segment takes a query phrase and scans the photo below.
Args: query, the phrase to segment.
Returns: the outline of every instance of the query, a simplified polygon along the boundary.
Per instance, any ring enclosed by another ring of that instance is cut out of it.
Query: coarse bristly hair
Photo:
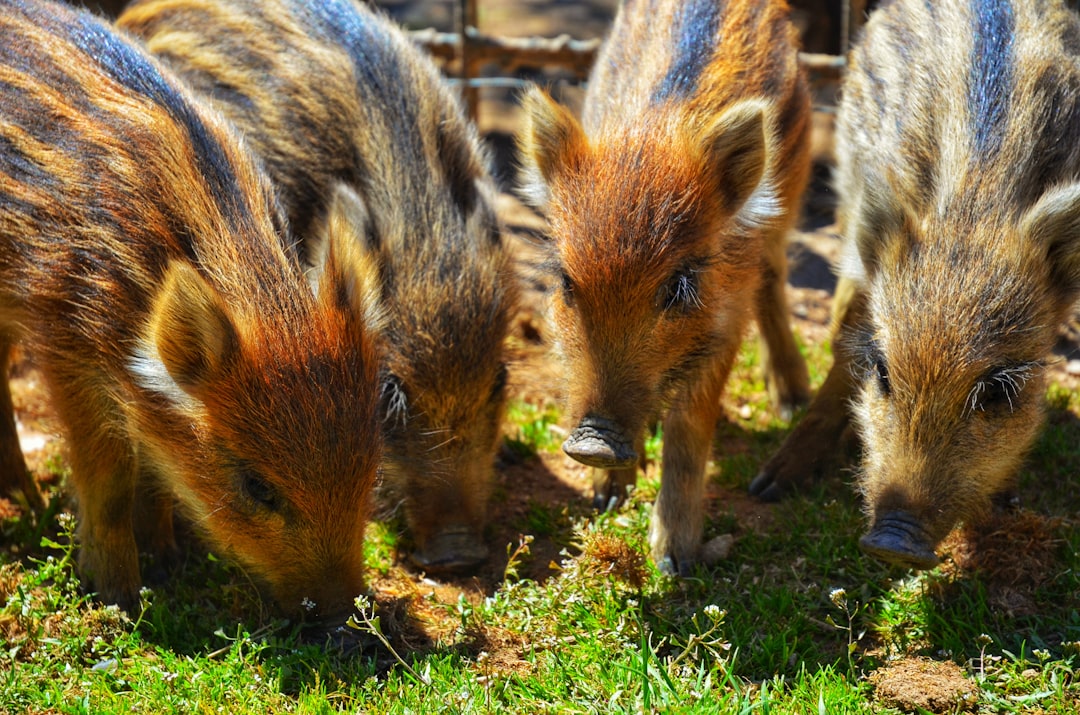
[[[537,87],[522,96],[523,127],[518,136],[521,194],[545,213],[549,226],[554,284],[550,309],[555,336],[566,364],[568,413],[576,427],[563,447],[580,461],[620,473],[598,488],[598,501],[622,497],[620,479],[632,479],[635,449],[647,419],[665,413],[665,475],[650,535],[654,559],[666,570],[686,571],[696,559],[701,533],[701,478],[726,376],[750,318],[756,317],[763,333],[770,395],[785,410],[808,398],[805,367],[792,338],[784,301],[785,234],[795,220],[809,168],[808,143],[809,96],[796,61],[794,34],[785,3],[765,0],[734,3],[660,1],[623,3],[591,73],[580,120]]]
[[[379,296],[385,318],[381,402],[387,482],[400,495],[415,548],[411,556],[425,566],[455,563],[454,548],[440,546],[441,535],[470,532],[472,554],[480,553],[505,397],[505,341],[517,301],[517,279],[495,210],[496,191],[486,150],[430,57],[414,45],[400,27],[381,13],[356,0],[145,0],[131,4],[118,21],[239,126],[275,181],[292,226],[302,240],[300,254],[311,263],[320,255],[328,205],[337,185],[349,188],[358,247],[378,269]]]
[[[46,0],[1,0],[0,10],[0,197],[0,283],[5,357],[14,335],[30,346],[47,384],[52,405],[66,428],[71,474],[80,509],[80,566],[85,584],[102,600],[132,609],[140,603],[139,545],[163,557],[174,547],[172,510],[175,499],[216,551],[233,558],[265,588],[267,597],[289,615],[342,617],[364,585],[363,538],[381,448],[377,419],[377,372],[381,357],[372,301],[378,278],[350,239],[332,230],[326,260],[315,270],[317,295],[306,281],[268,176],[231,125],[143,48],[89,13]],[[19,454],[0,457],[5,465],[22,460]],[[2,443],[17,446],[17,435],[8,434]]]
[[[852,51],[837,127],[839,213],[845,231],[844,274],[857,283],[867,314],[838,339],[863,346],[851,352],[866,364],[856,371],[853,413],[865,446],[859,486],[864,495],[873,538],[878,522],[911,523],[925,557],[957,522],[977,520],[989,512],[992,496],[1013,486],[1019,464],[1036,436],[1043,417],[1044,364],[1059,325],[1080,295],[1080,70],[1080,22],[1061,2],[945,0],[933,3],[898,0],[873,13],[860,44]],[[828,435],[815,437],[828,448]]]

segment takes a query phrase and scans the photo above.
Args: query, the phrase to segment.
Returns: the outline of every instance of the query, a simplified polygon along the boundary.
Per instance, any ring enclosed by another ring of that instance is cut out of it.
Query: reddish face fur
[[[505,395],[504,341],[516,299],[516,282],[493,209],[495,191],[479,141],[432,62],[391,21],[352,0],[226,0],[144,0],[130,6],[118,20],[227,115],[266,162],[305,255],[319,255],[327,206],[338,181],[348,185],[360,199],[349,214],[364,250],[378,267],[387,328],[382,390],[386,500],[402,505],[415,546],[411,558],[428,571],[474,568],[488,553],[482,539]]]
[[[591,466],[614,470],[597,482],[597,506],[607,505],[633,477],[646,421],[665,412],[664,478],[650,534],[653,556],[663,569],[687,573],[695,561],[701,536],[703,476],[724,383],[751,315],[758,319],[764,341],[769,384],[777,402],[786,409],[807,398],[806,373],[786,322],[784,238],[809,171],[805,135],[810,105],[795,62],[792,34],[783,2],[643,2],[624,2],[591,76],[581,123],[536,89],[523,99],[526,123],[520,138],[526,191],[547,211],[559,284],[552,300],[552,313],[567,368],[570,413],[578,425],[563,447],[571,456]]]
[[[591,147],[581,134],[565,150],[565,160],[552,182],[548,216],[562,272],[560,289],[553,295],[552,314],[567,363],[569,412],[575,424],[591,413],[617,422],[628,437],[637,436],[660,404],[664,404],[720,350],[729,349],[732,336],[742,336],[760,276],[761,246],[746,240],[742,232],[732,230],[732,206],[713,197],[740,193],[733,179],[760,176],[763,165],[715,168],[706,153],[708,141],[688,134],[682,122],[672,121],[667,128],[651,127],[645,136],[628,131],[626,136],[606,137],[603,146]],[[764,152],[759,150],[750,160],[763,162]]]
[[[0,301],[5,335],[16,335],[31,345],[67,434],[73,481],[80,501],[81,570],[103,601],[137,605],[140,582],[135,531],[156,551],[172,550],[171,505],[175,497],[216,549],[238,560],[287,613],[344,614],[363,586],[362,537],[378,462],[377,397],[378,345],[373,331],[375,268],[357,248],[357,238],[341,220],[330,218],[327,258],[317,270],[317,299],[293,254],[286,249],[269,182],[221,119],[190,97],[166,71],[90,16],[45,1],[10,2],[0,15],[5,41],[0,51],[0,134]]]

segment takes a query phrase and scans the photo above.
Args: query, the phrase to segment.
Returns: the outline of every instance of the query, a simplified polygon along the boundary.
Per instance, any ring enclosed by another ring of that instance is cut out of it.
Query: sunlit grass
[[[510,545],[504,582],[484,597],[441,600],[429,584],[411,581],[394,562],[399,524],[373,522],[365,552],[372,580],[398,578],[412,628],[439,628],[429,641],[403,636],[385,595],[372,600],[378,621],[358,621],[360,630],[379,630],[393,649],[393,655],[375,639],[357,653],[342,653],[306,642],[297,627],[265,610],[243,572],[194,548],[169,578],[145,591],[140,613],[128,614],[97,605],[82,593],[74,562],[71,518],[63,507],[39,516],[12,517],[0,523],[5,547],[0,561],[0,713],[266,712],[489,713],[900,713],[869,677],[916,658],[953,664],[974,695],[940,712],[1080,713],[1080,540],[1074,523],[1080,504],[1080,402],[1069,392],[1051,386],[1049,423],[1024,470],[1020,495],[1032,511],[1062,518],[1048,571],[1037,582],[1004,587],[978,573],[941,567],[921,574],[893,570],[861,555],[856,544],[863,525],[858,499],[841,478],[768,508],[764,522],[751,524],[723,500],[711,504],[705,537],[731,532],[737,540],[729,559],[680,581],[663,576],[645,559],[651,501],[662,478],[654,468],[618,510],[583,519],[539,499],[529,502],[513,526],[522,533],[565,546],[554,574],[542,583],[523,576],[531,540]],[[722,494],[741,495],[758,465],[781,442],[787,427],[772,415],[755,362],[756,346],[751,340],[740,357],[728,396],[729,420],[718,428],[718,443],[738,446],[730,455],[719,450],[708,477]],[[557,406],[511,408],[505,433],[529,455],[557,450]],[[827,350],[808,349],[811,364],[828,364]],[[655,461],[663,437],[656,435],[645,449]]]
[[[556,451],[565,437],[558,432],[559,410],[554,404],[548,403],[540,406],[521,400],[512,400],[508,406],[506,421],[510,427],[503,440],[511,451],[521,457],[533,456],[539,453]]]

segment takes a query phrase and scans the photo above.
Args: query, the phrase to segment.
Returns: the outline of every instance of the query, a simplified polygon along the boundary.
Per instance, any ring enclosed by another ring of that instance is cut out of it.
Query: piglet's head
[[[556,280],[550,307],[567,370],[570,414],[577,425],[563,446],[567,453],[587,465],[609,468],[631,467],[637,463],[635,444],[647,420],[714,361],[732,358],[726,346],[738,343],[756,290],[762,257],[761,240],[754,229],[775,219],[778,210],[769,165],[774,149],[770,104],[756,99],[740,102],[715,115],[702,116],[663,106],[634,124],[609,126],[588,137],[574,116],[535,88],[524,97],[525,125],[519,140],[523,166],[523,191],[546,213],[551,229],[551,267]]]
[[[140,446],[167,489],[174,493],[213,547],[238,561],[286,613],[329,617],[345,615],[363,588],[363,535],[381,455],[377,416],[379,352],[376,270],[364,256],[346,221],[330,217],[325,257],[310,290],[297,265],[293,287],[227,294],[224,278],[203,274],[186,261],[171,264],[154,303],[152,316],[132,368],[156,408],[138,416]]]

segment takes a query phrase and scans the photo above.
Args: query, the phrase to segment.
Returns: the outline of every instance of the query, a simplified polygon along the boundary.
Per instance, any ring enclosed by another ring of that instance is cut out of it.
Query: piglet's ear
[[[1021,219],[1020,228],[1022,235],[1045,247],[1056,285],[1061,292],[1063,302],[1071,305],[1080,294],[1080,183],[1073,183],[1054,188],[1044,194],[1040,199]]]
[[[161,364],[178,387],[190,396],[200,399],[211,389],[231,361],[235,360],[239,350],[239,339],[221,298],[190,264],[177,262],[170,266],[153,308],[149,331],[149,339],[154,346]]]
[[[585,151],[587,141],[581,125],[571,112],[557,103],[537,87],[533,86],[523,96],[521,102],[524,124],[516,139],[522,164],[520,176],[521,192],[535,207],[543,207],[549,199],[549,187],[555,180],[560,170]]]
[[[734,216],[739,223],[750,227],[766,224],[776,218],[779,212],[779,206],[769,166],[775,150],[771,119],[771,105],[766,101],[754,99],[739,102],[728,108],[698,134],[698,143],[705,161],[715,169],[725,212]]]
[[[843,216],[841,220],[845,241],[841,261],[841,272],[848,277],[860,280],[875,274],[878,268],[881,250],[897,233],[913,230],[914,222],[887,187],[891,184],[881,178],[864,171],[860,190],[845,203],[842,209]]]
[[[371,218],[361,197],[348,185],[341,183],[334,187],[327,215],[321,229],[323,254],[313,281],[319,300],[329,308],[340,310],[349,316],[360,321],[366,331],[377,331],[381,321],[380,298],[381,285],[378,241]]]

